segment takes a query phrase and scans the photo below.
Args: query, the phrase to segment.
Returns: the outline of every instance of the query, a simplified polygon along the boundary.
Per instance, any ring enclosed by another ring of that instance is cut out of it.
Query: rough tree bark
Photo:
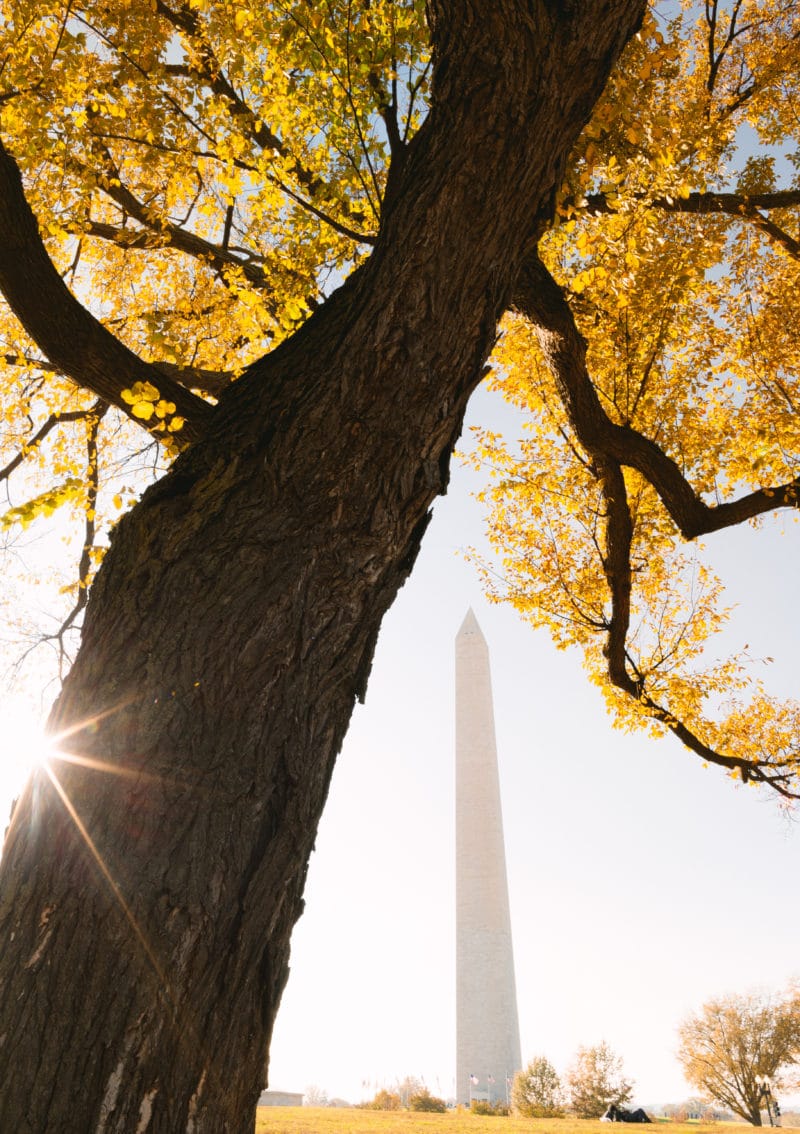
[[[521,263],[548,211],[566,156],[624,44],[640,22],[645,0],[471,0],[430,4],[436,64],[432,113],[393,171],[382,227],[372,258],[297,333],[226,392],[207,429],[119,525],[90,597],[80,652],[51,718],[53,730],[74,729],[65,747],[88,763],[57,763],[58,785],[41,774],[18,806],[4,852],[0,896],[0,1129],[20,1133],[251,1131],[274,1018],[288,971],[289,932],[301,911],[306,868],[335,760],[356,698],[364,691],[380,620],[411,569],[434,497],[446,487],[449,456]]]

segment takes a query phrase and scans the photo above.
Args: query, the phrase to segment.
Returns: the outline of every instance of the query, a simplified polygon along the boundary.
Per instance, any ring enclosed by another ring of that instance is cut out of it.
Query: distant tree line
[[[693,1096],[677,1103],[665,1104],[662,1109],[663,1116],[675,1122],[685,1123],[691,1121],[698,1121],[703,1123],[724,1122],[732,1121],[734,1117],[732,1113],[709,1100]]]
[[[404,1080],[398,1082],[393,1089],[381,1088],[371,1099],[359,1104],[362,1109],[393,1111],[404,1109],[420,1112],[444,1112],[448,1109],[445,1100],[433,1095],[421,1080],[407,1076]]]

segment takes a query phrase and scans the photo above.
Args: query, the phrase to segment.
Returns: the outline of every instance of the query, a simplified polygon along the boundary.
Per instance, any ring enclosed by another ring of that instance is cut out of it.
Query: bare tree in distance
[[[326,1089],[317,1085],[312,1084],[305,1088],[303,1099],[303,1105],[310,1107],[325,1107],[329,1105],[329,1097]]]

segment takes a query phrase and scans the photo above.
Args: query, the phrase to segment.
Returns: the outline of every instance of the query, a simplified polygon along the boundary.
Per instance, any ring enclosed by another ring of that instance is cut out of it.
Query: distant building
[[[273,1090],[264,1090],[258,1100],[258,1106],[299,1107],[303,1105],[303,1093],[289,1092]]]

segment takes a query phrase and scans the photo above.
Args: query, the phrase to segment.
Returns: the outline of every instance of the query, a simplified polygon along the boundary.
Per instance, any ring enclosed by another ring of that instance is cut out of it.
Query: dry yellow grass
[[[322,1108],[291,1108],[266,1107],[259,1108],[255,1134],[418,1134],[533,1134],[608,1134],[609,1126],[598,1121],[588,1121],[571,1118],[559,1119],[530,1119],[507,1117],[477,1116],[465,1111],[452,1111],[445,1114],[430,1114],[405,1111],[381,1112],[354,1109]],[[670,1134],[743,1134],[749,1128],[742,1125],[717,1124],[711,1125],[669,1123],[666,1128]]]

